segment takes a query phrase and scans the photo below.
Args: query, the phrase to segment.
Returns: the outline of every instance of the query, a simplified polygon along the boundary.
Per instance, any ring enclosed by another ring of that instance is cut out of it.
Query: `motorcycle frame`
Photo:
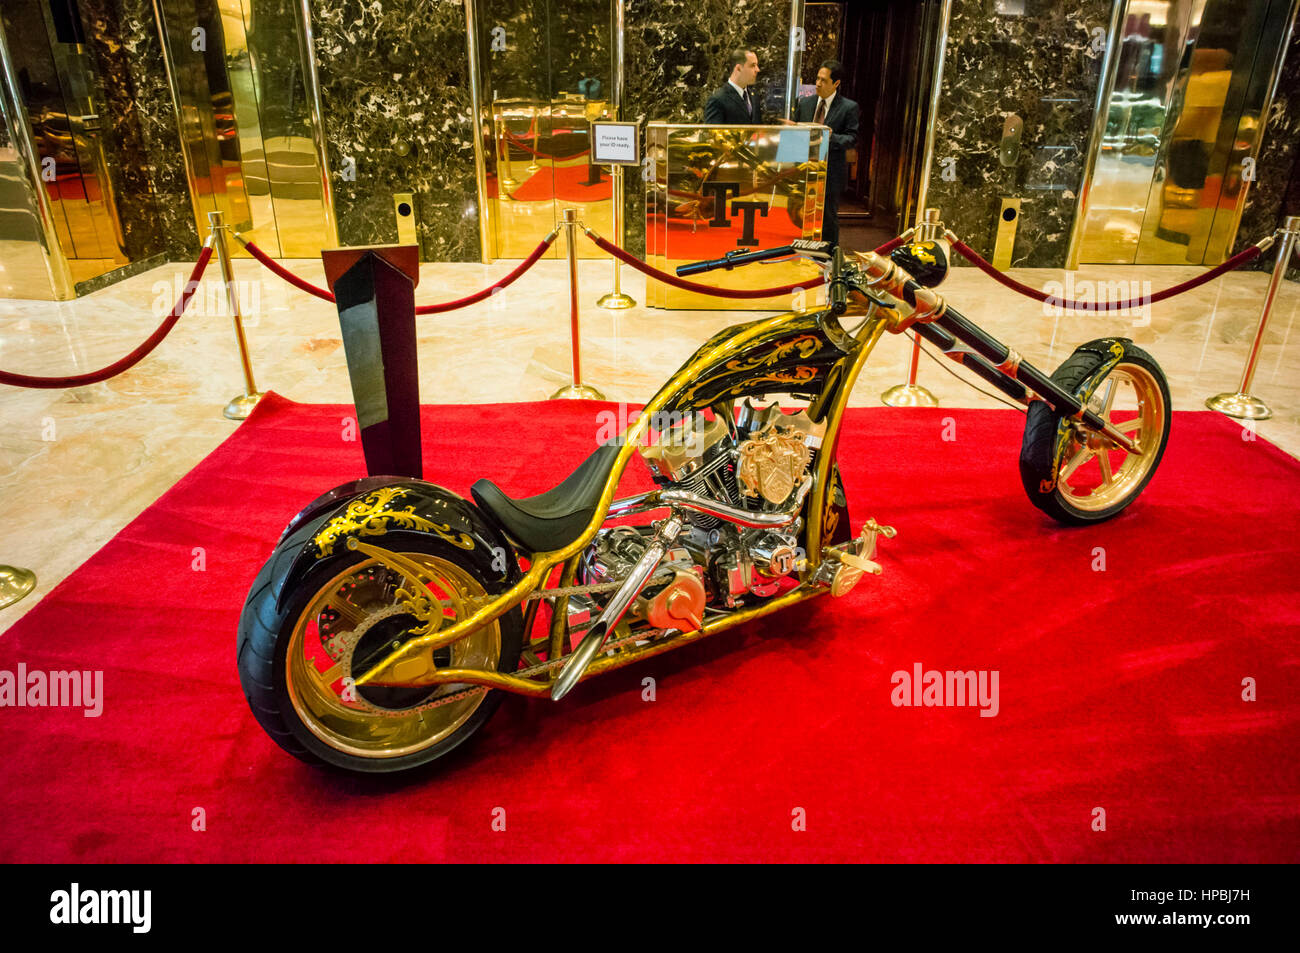
[[[701,628],[596,658],[581,676],[582,681],[683,646],[831,591],[812,582],[829,551],[812,552],[814,545],[824,548],[823,523],[844,413],[855,382],[884,333],[912,329],[1023,405],[1043,399],[1060,415],[1134,453],[1140,450],[1087,407],[1092,388],[1123,358],[1123,340],[1114,338],[1112,358],[1079,395],[1064,391],[1046,375],[947,305],[940,295],[918,283],[898,265],[873,253],[856,253],[850,281],[843,277],[841,257],[837,254],[831,277],[832,306],[785,313],[746,324],[724,341],[697,352],[656,394],[621,436],[622,443],[589,524],[580,536],[562,549],[530,554],[529,568],[513,586],[446,630],[410,639],[354,682],[362,687],[405,658],[449,646],[501,618],[542,587],[558,566],[560,588],[574,585],[580,558],[603,525],[611,518],[671,507],[666,503],[653,507],[655,491],[628,501],[611,517],[617,485],[655,417],[665,411],[699,373],[721,361],[743,355],[749,345],[790,320],[819,314],[822,321],[861,316],[863,322],[849,335],[858,345],[842,358],[846,363],[843,379],[832,394],[826,386],[816,404],[830,397],[830,405],[813,415],[827,422],[821,450],[814,461],[813,485],[804,504],[808,557],[799,570],[799,586],[783,594],[702,624]],[[525,653],[546,649],[548,668],[541,679],[482,669],[440,668],[418,679],[418,685],[472,684],[533,697],[548,697],[565,659],[570,653],[566,595],[552,596],[550,631],[540,639],[531,638],[540,599],[532,602],[524,615]],[[384,562],[388,555],[380,548],[362,544],[357,546]],[[973,350],[956,348],[959,340]]]

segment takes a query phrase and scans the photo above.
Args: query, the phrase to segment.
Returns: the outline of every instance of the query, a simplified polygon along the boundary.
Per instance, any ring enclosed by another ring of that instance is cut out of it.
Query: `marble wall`
[[[1102,55],[1093,40],[1108,24],[1111,0],[954,0],[928,204],[940,206],[946,223],[980,252],[991,257],[999,198],[1006,193],[1024,199],[1013,261],[1016,266],[1063,266],[1085,158]],[[477,261],[479,242],[463,0],[309,0],[339,235],[344,245],[396,241],[391,195],[399,190],[415,192],[422,257],[446,261]],[[92,54],[102,78],[125,227],[133,255],[192,259],[200,244],[151,0],[79,0]],[[626,0],[626,119],[699,122],[705,98],[724,80],[723,59],[733,47],[753,48],[760,59],[760,92],[774,117],[783,99],[790,4],[787,0]],[[605,0],[477,0],[489,97],[575,91],[583,80],[607,80],[609,68],[609,3]],[[1294,35],[1237,241],[1237,249],[1272,228],[1300,197],[1295,174],[1300,146],[1300,35]],[[626,189],[627,246],[643,253],[644,194],[634,172]],[[997,149],[1004,119],[1013,112],[1025,120],[1019,154],[1012,168],[1000,166]],[[507,49],[491,52],[491,29],[504,27]],[[287,34],[280,45],[285,58],[293,55]],[[274,0],[288,11],[297,0]]]
[[[167,81],[158,29],[149,0],[78,0],[90,52],[103,86],[106,148],[112,164],[129,256],[134,259],[162,254],[171,260],[191,259],[198,254],[200,240],[196,230],[172,95]]]
[[[309,0],[339,238],[342,244],[392,243],[398,239],[392,194],[411,191],[416,196],[417,232],[424,259],[442,261],[477,261],[480,255],[464,6],[460,0]]]
[[[1109,27],[1110,0],[1022,0],[954,0],[938,114],[934,159],[927,205],[940,207],[944,222],[979,253],[991,259],[1001,196],[1020,196],[1023,201],[1012,266],[1062,267],[1065,263],[1087,149],[1103,53],[1093,44],[1094,32]],[[1024,120],[1018,157],[1011,168],[1000,165],[999,148],[1004,121],[1012,113]]]

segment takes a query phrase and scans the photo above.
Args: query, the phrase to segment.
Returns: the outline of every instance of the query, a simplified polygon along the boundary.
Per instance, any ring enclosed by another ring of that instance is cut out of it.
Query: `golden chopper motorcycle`
[[[241,684],[256,720],[281,747],[303,760],[367,773],[400,771],[433,761],[460,745],[481,727],[507,692],[560,699],[579,682],[821,595],[843,596],[867,574],[880,574],[876,543],[896,533],[871,518],[854,534],[836,458],[837,441],[852,388],[871,351],[886,332],[914,332],[1028,410],[1019,468],[1030,502],[1063,524],[1091,524],[1117,515],[1143,491],[1161,459],[1170,431],[1170,398],[1165,376],[1152,357],[1122,337],[1084,343],[1049,377],[958,313],[934,289],[948,272],[946,241],[901,244],[886,257],[806,242],[679,267],[681,275],[794,255],[819,264],[828,283],[828,304],[737,324],[714,335],[663,385],[623,434],[599,446],[573,473],[548,492],[517,500],[485,478],[472,485],[472,501],[423,480],[372,476],[331,490],[292,519],[252,586],[240,620],[237,655]],[[616,486],[635,453],[650,466],[656,489],[615,501]]]

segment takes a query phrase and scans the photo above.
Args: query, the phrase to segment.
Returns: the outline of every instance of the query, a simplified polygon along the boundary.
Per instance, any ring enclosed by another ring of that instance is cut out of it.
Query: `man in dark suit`
[[[838,245],[838,207],[841,195],[847,183],[847,151],[857,147],[860,113],[858,103],[838,94],[844,68],[838,60],[827,60],[822,63],[817,73],[816,86],[817,95],[800,98],[795,109],[795,122],[810,122],[830,127],[831,131],[828,153],[822,240]]]
[[[706,104],[704,112],[704,122],[711,125],[722,124],[755,125],[761,124],[759,103],[750,88],[755,83],[759,70],[756,54],[752,51],[736,50],[730,54],[728,62],[730,68],[729,79],[712,94]]]

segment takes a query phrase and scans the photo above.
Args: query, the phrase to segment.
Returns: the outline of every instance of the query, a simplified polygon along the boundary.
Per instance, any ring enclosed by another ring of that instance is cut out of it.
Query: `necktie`
[[[826,100],[819,98],[819,104],[814,119],[814,123],[819,124],[823,124],[825,119],[827,108]]]
[[[753,113],[752,103],[748,89],[746,89],[744,93],[744,99],[746,110],[752,121]]]

